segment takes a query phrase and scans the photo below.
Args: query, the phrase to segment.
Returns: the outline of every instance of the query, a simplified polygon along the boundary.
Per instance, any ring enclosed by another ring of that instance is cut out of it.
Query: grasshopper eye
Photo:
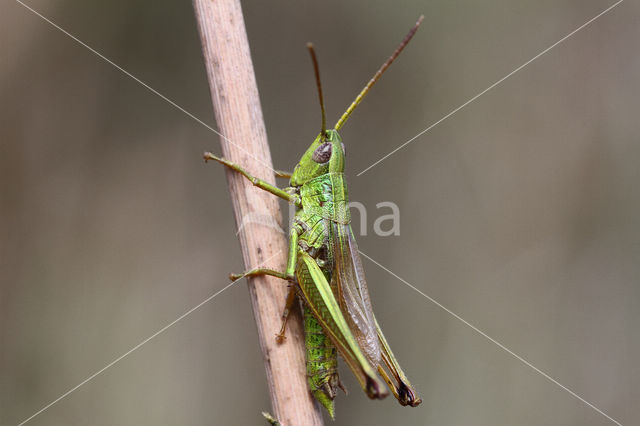
[[[312,158],[314,162],[322,164],[327,162],[331,158],[332,148],[332,144],[329,142],[325,142],[316,148],[316,149],[313,153]]]

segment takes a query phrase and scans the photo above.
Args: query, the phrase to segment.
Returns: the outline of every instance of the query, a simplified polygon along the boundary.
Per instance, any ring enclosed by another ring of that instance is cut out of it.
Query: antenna
[[[336,124],[334,129],[338,130],[342,127],[356,107],[357,107],[369,91],[395,59],[396,59],[413,37],[424,18],[424,15],[421,15],[415,24],[407,34],[399,45],[387,60],[374,75],[348,108],[343,114]]]
[[[312,42],[307,43],[307,47],[310,53],[313,63],[316,81],[321,111],[322,119],[321,131],[322,139],[326,134],[326,117],[324,103],[323,98],[323,94],[320,77],[318,61],[315,52]]]

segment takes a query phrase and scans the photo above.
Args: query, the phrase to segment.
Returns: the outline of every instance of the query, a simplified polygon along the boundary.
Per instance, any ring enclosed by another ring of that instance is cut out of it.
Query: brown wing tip
[[[401,405],[406,406],[408,405],[412,407],[416,407],[423,401],[417,395],[413,389],[405,384],[401,382],[397,390],[398,394],[398,399]]]

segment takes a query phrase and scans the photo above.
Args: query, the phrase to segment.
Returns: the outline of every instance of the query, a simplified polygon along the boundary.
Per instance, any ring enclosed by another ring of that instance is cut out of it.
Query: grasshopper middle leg
[[[267,275],[276,277],[290,282],[285,305],[282,315],[282,322],[280,330],[276,335],[276,341],[280,344],[286,340],[285,332],[286,334],[286,327],[287,321],[296,299],[296,293],[295,284],[293,284],[291,278],[285,273],[266,268],[257,268],[241,274],[230,274],[229,276],[232,281],[236,281],[244,277],[259,276]]]
[[[266,268],[257,268],[250,270],[240,274],[230,274],[229,277],[232,281],[235,281],[245,277],[262,276],[267,275],[276,277],[285,280],[290,280],[290,279],[285,272],[280,272],[272,269]]]

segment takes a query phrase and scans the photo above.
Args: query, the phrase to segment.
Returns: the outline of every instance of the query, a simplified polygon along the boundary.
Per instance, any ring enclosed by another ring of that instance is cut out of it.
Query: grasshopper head
[[[374,75],[339,119],[334,129],[326,130],[326,120],[322,89],[317,58],[312,43],[307,44],[313,63],[322,117],[321,131],[314,141],[302,157],[295,169],[290,181],[291,187],[298,187],[312,179],[327,173],[344,173],[344,146],[338,133],[351,114],[369,91],[413,37],[424,17],[422,14],[418,20],[393,53]]]
[[[290,181],[290,185],[297,188],[312,179],[327,173],[340,173],[344,172],[344,147],[337,131],[332,129],[325,131],[324,135],[318,135],[314,141],[304,154],[298,164],[295,168]]]

